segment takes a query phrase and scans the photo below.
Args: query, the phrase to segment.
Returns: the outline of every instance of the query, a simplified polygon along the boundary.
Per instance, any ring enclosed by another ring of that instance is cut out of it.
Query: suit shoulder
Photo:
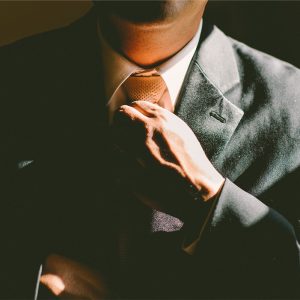
[[[253,72],[256,78],[256,80],[260,80],[268,86],[273,89],[277,92],[282,91],[286,91],[289,93],[295,91],[300,94],[300,87],[295,83],[299,82],[300,76],[300,69],[293,65],[268,54],[253,48],[245,44],[230,38],[233,48],[235,52],[243,67],[243,71]],[[293,89],[287,89],[287,87],[291,87]]]
[[[0,47],[0,63],[1,67],[0,72],[0,80],[1,95],[0,104],[3,105],[17,101],[19,106],[23,104],[16,99],[21,98],[30,106],[30,101],[34,101],[42,97],[45,93],[60,87],[73,71],[79,63],[79,57],[84,57],[84,49],[88,48],[87,41],[90,37],[86,33],[86,18],[82,18],[66,26],[46,32],[27,37],[7,45]],[[14,109],[19,109],[15,104]]]
[[[85,42],[89,40],[94,33],[89,29],[94,25],[95,15],[94,11],[90,10],[81,18],[62,27],[54,29],[27,37],[21,39],[7,45],[0,47],[0,57],[1,63],[8,64],[13,64],[15,60],[19,63],[24,62],[29,59],[29,62],[38,64],[40,60],[44,63],[53,57],[53,59],[62,56],[70,56],[74,51],[79,52],[83,46]]]
[[[45,91],[49,86],[50,81],[52,84],[51,88],[58,86],[76,70],[76,67],[83,65],[83,61],[92,50],[95,45],[91,44],[95,40],[94,33],[91,29],[94,24],[94,19],[92,13],[88,12],[85,16],[66,26],[43,33],[37,34],[20,40],[0,48],[0,62],[1,66],[0,73],[1,80],[0,84],[2,90],[9,90],[9,96],[12,97],[14,93],[16,84],[31,94],[38,87],[44,87]]]
[[[31,136],[36,135],[42,136],[41,132],[46,130],[50,126],[48,121],[53,113],[55,113],[56,118],[67,104],[60,102],[62,98],[67,97],[73,80],[80,71],[80,58],[87,56],[83,53],[84,49],[88,47],[86,40],[91,38],[87,36],[85,26],[80,19],[69,25],[43,33],[28,37],[0,48],[0,88],[1,92],[0,99],[0,134],[3,144],[8,144],[7,148],[12,148],[10,140],[14,139],[14,144],[22,140],[29,141]],[[54,109],[60,106],[60,109]]]
[[[55,59],[63,54],[69,43],[66,43],[67,37],[70,31],[68,26],[62,28],[56,29],[46,32],[41,33],[28,37],[22,39],[1,47],[0,50],[1,73],[6,72],[8,73],[13,72],[15,76],[17,72],[27,73],[30,77],[33,73],[28,71],[34,68],[38,68],[45,65],[52,60],[52,62],[47,65],[51,65]]]
[[[276,58],[270,55],[250,47],[242,43],[230,38],[238,63],[243,93],[243,100],[244,110],[252,112],[259,110],[263,110],[272,119],[280,126],[285,129],[287,134],[300,139],[300,84],[300,70],[291,64]]]
[[[35,108],[38,109],[38,101],[42,98],[45,93],[45,87],[57,73],[57,68],[64,60],[67,45],[65,41],[69,28],[65,27],[25,38],[4,46],[0,47],[0,63],[1,67],[0,72],[0,84],[1,94],[0,98],[1,116],[1,122],[7,122],[6,118],[14,119],[14,116],[20,120],[21,114],[26,115]]]

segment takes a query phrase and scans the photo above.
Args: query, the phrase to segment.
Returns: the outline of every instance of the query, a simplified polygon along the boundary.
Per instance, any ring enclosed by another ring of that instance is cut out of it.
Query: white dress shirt
[[[112,120],[113,113],[122,105],[126,103],[127,101],[126,97],[122,88],[122,83],[132,74],[138,71],[145,70],[145,69],[133,63],[115,51],[106,41],[102,35],[99,27],[98,27],[101,49],[102,60],[105,82],[105,92],[109,113],[110,120]],[[201,21],[198,30],[190,42],[184,46],[181,50],[169,59],[160,65],[155,67],[157,71],[162,77],[165,82],[168,89],[171,101],[174,107],[175,107],[184,79],[193,56],[195,52],[200,38],[202,27],[202,19]]]

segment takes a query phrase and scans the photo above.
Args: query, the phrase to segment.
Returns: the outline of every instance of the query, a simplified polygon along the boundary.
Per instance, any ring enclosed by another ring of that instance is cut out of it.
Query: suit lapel
[[[212,29],[204,30],[198,49],[193,59],[181,94],[180,101],[176,109],[176,114],[188,124],[199,140],[207,155],[213,163],[217,164],[217,160],[236,129],[243,115],[243,111],[236,105],[233,102],[239,103],[239,98],[231,102],[223,95],[239,85],[239,76],[232,48],[227,37],[215,27]]]

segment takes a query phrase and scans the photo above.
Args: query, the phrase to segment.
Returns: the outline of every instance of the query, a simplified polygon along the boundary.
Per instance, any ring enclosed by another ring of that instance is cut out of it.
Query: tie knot
[[[142,100],[149,101],[153,103],[158,103],[166,91],[167,89],[166,85],[162,77],[154,70],[150,71],[144,71],[137,73],[132,74],[123,84],[124,90],[129,101],[133,101]]]

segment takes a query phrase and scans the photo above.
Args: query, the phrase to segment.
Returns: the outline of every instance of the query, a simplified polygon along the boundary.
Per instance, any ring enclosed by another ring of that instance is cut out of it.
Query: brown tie
[[[124,82],[123,87],[126,94],[127,98],[130,102],[140,100],[148,101],[154,103],[156,103],[165,108],[169,110],[173,111],[173,108],[167,87],[162,77],[158,74],[156,70],[150,71],[144,71],[132,74],[128,79]]]

